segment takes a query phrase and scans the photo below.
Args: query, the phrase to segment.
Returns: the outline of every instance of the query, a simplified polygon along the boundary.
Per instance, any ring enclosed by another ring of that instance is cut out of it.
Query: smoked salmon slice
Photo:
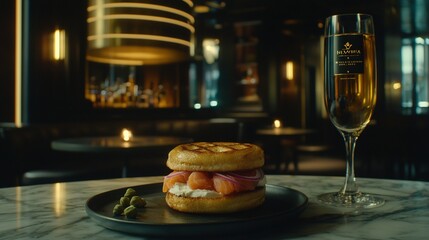
[[[225,178],[216,175],[214,176],[213,177],[213,181],[216,192],[220,193],[223,195],[227,195],[232,193],[236,191],[236,189],[233,182],[230,181],[225,179]]]
[[[164,177],[163,187],[162,190],[163,192],[167,192],[176,182],[183,183],[187,183],[189,177],[191,173],[192,172],[182,171],[174,171],[168,175]]]
[[[189,176],[187,183],[188,186],[192,189],[197,189],[214,190],[214,186],[211,174],[206,172],[192,172]]]
[[[189,188],[196,189],[213,190],[223,195],[227,195],[244,191],[250,191],[255,189],[258,183],[264,176],[262,171],[258,169],[259,170],[254,170],[233,172],[217,173],[203,172],[175,171],[164,177],[163,192],[167,192],[171,188],[178,182],[187,184]]]

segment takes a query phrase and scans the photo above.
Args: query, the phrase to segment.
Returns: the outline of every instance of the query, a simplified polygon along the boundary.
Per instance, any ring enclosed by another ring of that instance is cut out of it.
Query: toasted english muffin
[[[217,198],[197,198],[178,196],[168,192],[166,194],[166,201],[169,207],[178,211],[192,213],[210,213],[212,214],[229,213],[247,210],[260,206],[265,200],[265,186],[263,187],[258,187],[253,191],[248,191],[225,196]]]
[[[206,171],[210,172],[225,171],[235,171],[261,168],[264,164],[264,154],[262,149],[256,145],[248,143],[222,142],[197,142],[180,145],[171,150],[168,156],[167,165],[170,169],[180,171]]]

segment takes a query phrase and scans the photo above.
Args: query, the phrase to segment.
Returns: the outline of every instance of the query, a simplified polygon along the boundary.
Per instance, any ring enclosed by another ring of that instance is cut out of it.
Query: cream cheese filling
[[[215,198],[222,197],[222,194],[219,193],[215,191],[202,189],[192,189],[185,183],[178,183],[178,182],[173,185],[173,187],[169,189],[169,192],[175,195],[183,197],[202,198]]]

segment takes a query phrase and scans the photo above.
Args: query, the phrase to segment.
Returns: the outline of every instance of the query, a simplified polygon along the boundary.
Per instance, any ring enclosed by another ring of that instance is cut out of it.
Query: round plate
[[[229,214],[200,214],[182,213],[174,210],[168,207],[165,201],[165,193],[162,192],[162,183],[155,183],[146,185],[134,186],[130,187],[136,190],[139,195],[145,199],[147,203],[146,207],[140,209],[136,219],[129,219],[123,216],[114,216],[112,212],[115,205],[124,194],[127,188],[123,188],[105,192],[96,195],[87,200],[86,205],[86,212],[92,219],[102,226],[113,230],[137,235],[170,237],[177,236],[217,235],[246,233],[283,223],[287,220],[295,218],[304,210],[308,203],[308,199],[303,193],[289,188],[272,185],[266,185],[266,198],[264,203],[259,207],[249,210],[241,212]]]

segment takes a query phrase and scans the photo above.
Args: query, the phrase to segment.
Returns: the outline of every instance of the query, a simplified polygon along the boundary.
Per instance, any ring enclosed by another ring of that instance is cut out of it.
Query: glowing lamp
[[[190,57],[191,37],[195,33],[194,22],[194,18],[192,15],[193,2],[188,0],[163,1],[149,0],[89,0],[89,4],[87,10],[88,16],[87,20],[88,28],[88,34],[87,39],[88,43],[87,60],[90,61],[111,64],[133,65],[162,64],[182,61],[186,60]]]
[[[275,122],[273,124],[274,128],[280,128],[281,126],[281,121],[277,119],[273,121]]]
[[[121,133],[121,137],[124,142],[127,142],[131,140],[133,136],[131,131],[125,128],[124,128]]]

